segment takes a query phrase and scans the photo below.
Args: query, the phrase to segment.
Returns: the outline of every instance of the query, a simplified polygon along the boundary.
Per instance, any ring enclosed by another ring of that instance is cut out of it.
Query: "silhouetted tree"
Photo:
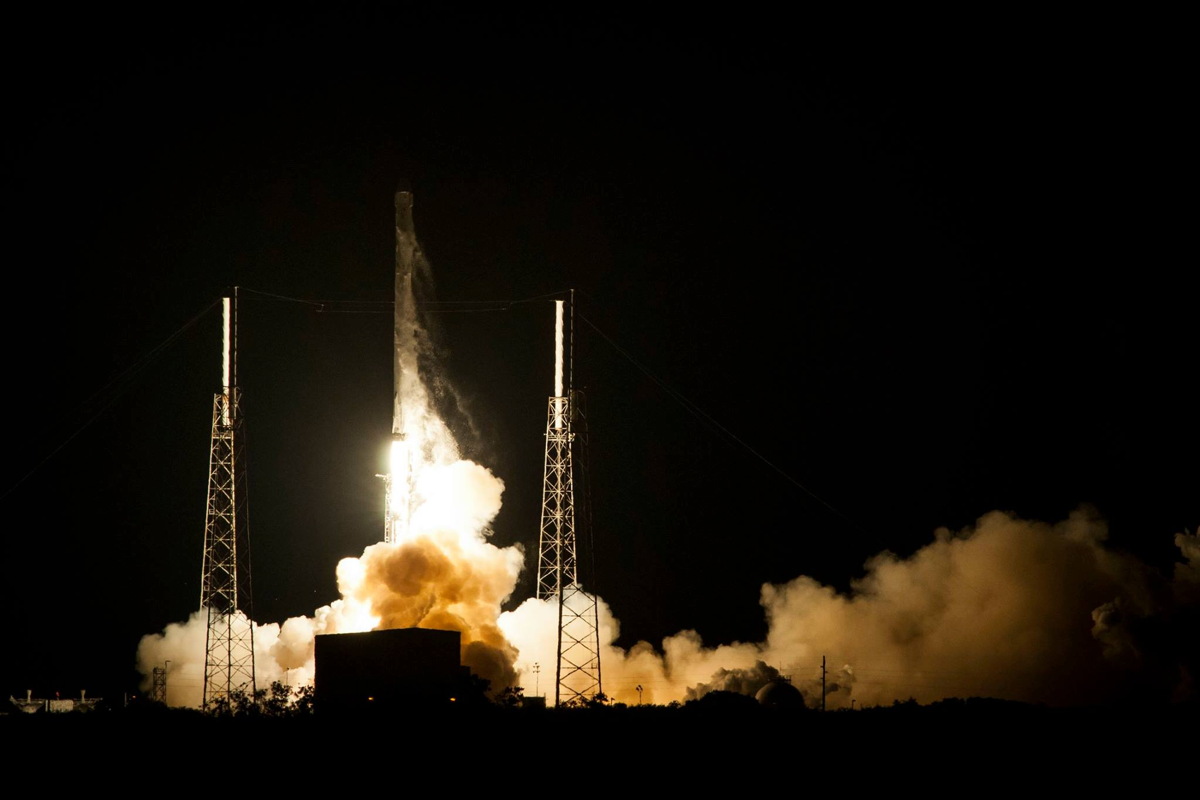
[[[752,697],[738,692],[723,690],[713,690],[696,699],[687,701],[684,706],[684,710],[724,713],[732,713],[748,711],[758,711],[760,707],[757,701]]]
[[[511,708],[516,708],[521,706],[524,702],[523,687],[517,686],[509,686],[502,690],[496,697],[496,703],[502,707]]]
[[[275,680],[268,689],[257,689],[252,695],[241,689],[232,690],[228,695],[211,699],[205,709],[212,716],[224,718],[232,717],[243,718],[260,716],[274,718],[298,716],[312,713],[314,692],[312,685],[294,688]]]

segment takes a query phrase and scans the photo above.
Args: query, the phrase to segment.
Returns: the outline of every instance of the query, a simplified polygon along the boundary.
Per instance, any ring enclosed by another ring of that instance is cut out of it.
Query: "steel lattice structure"
[[[232,347],[232,308],[230,298],[225,298],[225,372],[224,391],[214,396],[200,609],[207,614],[207,632],[203,708],[230,699],[236,691],[252,698],[256,690],[255,676],[249,536],[246,515],[246,479],[241,464],[243,426],[239,409],[239,391],[231,379]]]
[[[555,705],[576,705],[586,703],[602,693],[601,683],[597,603],[594,595],[585,591],[580,580],[576,520],[573,453],[578,442],[573,431],[574,403],[562,391],[562,301],[557,301],[557,329],[556,396],[549,398],[547,419],[539,551],[537,595],[539,599],[558,602],[558,645],[555,696]]]
[[[577,582],[577,563],[574,508],[573,469],[571,454],[572,435],[569,425],[561,424],[567,415],[567,397],[551,397],[548,406],[542,499],[537,598],[545,600],[557,599],[563,583]]]
[[[154,667],[152,671],[152,682],[151,699],[156,702],[166,705],[166,669],[163,667]]]

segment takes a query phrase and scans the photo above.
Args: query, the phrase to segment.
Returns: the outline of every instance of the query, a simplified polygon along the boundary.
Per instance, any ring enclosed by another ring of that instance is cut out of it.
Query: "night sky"
[[[995,509],[1054,524],[1085,503],[1108,521],[1111,544],[1166,572],[1179,557],[1171,537],[1200,526],[1195,307],[1180,191],[1187,188],[1179,57],[1168,47],[1122,46],[1067,26],[901,46],[757,18],[699,21],[528,19],[373,10],[296,12],[237,11],[238,19],[143,20],[90,12],[71,21],[13,18],[6,35],[3,152],[9,446],[0,486],[5,522],[2,595],[9,623],[0,651],[0,692],[108,695],[134,690],[137,641],[198,608],[212,397],[220,388],[220,296],[240,287],[239,372],[247,429],[255,617],[266,622],[309,613],[336,598],[335,564],[382,538],[384,456],[392,419],[393,193],[413,192],[415,230],[437,281],[433,313],[462,451],[506,482],[493,541],[536,553],[547,398],[553,392],[553,299],[575,298],[575,386],[587,395],[598,590],[621,622],[623,645],[694,629],[711,645],[763,637],[760,586],[805,575],[844,591],[869,557],[887,549],[902,557]],[[512,602],[535,592],[529,567]]]

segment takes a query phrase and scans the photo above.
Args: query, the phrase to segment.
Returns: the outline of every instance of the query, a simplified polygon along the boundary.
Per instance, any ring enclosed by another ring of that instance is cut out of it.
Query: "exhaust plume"
[[[1200,537],[1184,531],[1173,538],[1183,557],[1168,577],[1107,544],[1107,524],[1086,506],[1056,524],[1025,519],[995,510],[964,530],[935,530],[932,541],[905,559],[886,551],[871,558],[847,594],[805,576],[761,587],[760,602],[769,629],[765,641],[706,646],[697,630],[680,631],[655,644],[643,641],[619,648],[620,624],[605,600],[597,596],[603,691],[613,702],[661,704],[690,701],[718,688],[751,694],[781,674],[802,691],[809,708],[863,707],[913,699],[925,703],[952,697],[987,697],[1062,706],[1120,701],[1163,702],[1193,699],[1200,658]],[[411,627],[459,630],[462,636],[462,662],[498,692],[512,686],[553,698],[558,640],[557,604],[533,597],[504,612],[526,562],[521,546],[497,547],[488,540],[500,507],[505,484],[485,467],[463,458],[433,398],[454,396],[441,385],[414,295],[398,292],[397,394],[393,441],[404,443],[403,480],[389,472],[388,514],[404,509],[393,540],[380,541],[336,566],[340,598],[306,616],[255,626],[256,681],[260,689],[277,680],[295,686],[313,683],[315,635]],[[167,704],[199,707],[203,688],[206,617],[202,610],[141,640],[136,656],[144,691],[150,688],[154,667],[167,666]],[[404,291],[429,279],[429,268],[414,239],[398,222],[398,247],[405,247]]]
[[[678,631],[656,645],[644,641],[618,648],[619,622],[605,600],[598,598],[603,691],[611,700],[629,704],[685,702],[731,685],[750,695],[779,674],[788,677],[811,707],[843,708],[882,705],[913,699],[923,704],[950,697],[986,697],[1061,706],[1124,702],[1161,703],[1194,699],[1200,658],[1200,536],[1185,532],[1173,537],[1182,557],[1169,577],[1107,544],[1107,524],[1085,506],[1053,525],[994,510],[963,531],[936,530],[932,541],[905,559],[884,551],[870,560],[847,594],[805,576],[761,587],[760,603],[769,626],[765,641],[706,646],[697,630]],[[514,685],[552,697],[557,653],[557,606],[531,597],[511,611],[502,611],[525,564],[521,547],[498,548],[487,540],[490,524],[500,509],[504,483],[479,464],[459,460],[421,468],[409,537],[394,544],[380,542],[336,565],[340,598],[307,616],[255,627],[257,678],[260,688],[277,679],[295,685],[312,684],[315,635],[409,626],[461,630],[464,663],[497,690]],[[152,668],[168,661],[168,704],[199,705],[203,674],[205,619],[200,613],[141,640],[137,661],[148,688]]]

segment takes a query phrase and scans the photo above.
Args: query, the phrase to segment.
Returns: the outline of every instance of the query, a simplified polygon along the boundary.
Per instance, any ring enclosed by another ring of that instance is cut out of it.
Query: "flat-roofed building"
[[[314,712],[323,716],[421,710],[428,711],[453,707],[470,687],[470,671],[461,664],[461,635],[459,631],[406,628],[356,633],[327,634],[315,636]]]

